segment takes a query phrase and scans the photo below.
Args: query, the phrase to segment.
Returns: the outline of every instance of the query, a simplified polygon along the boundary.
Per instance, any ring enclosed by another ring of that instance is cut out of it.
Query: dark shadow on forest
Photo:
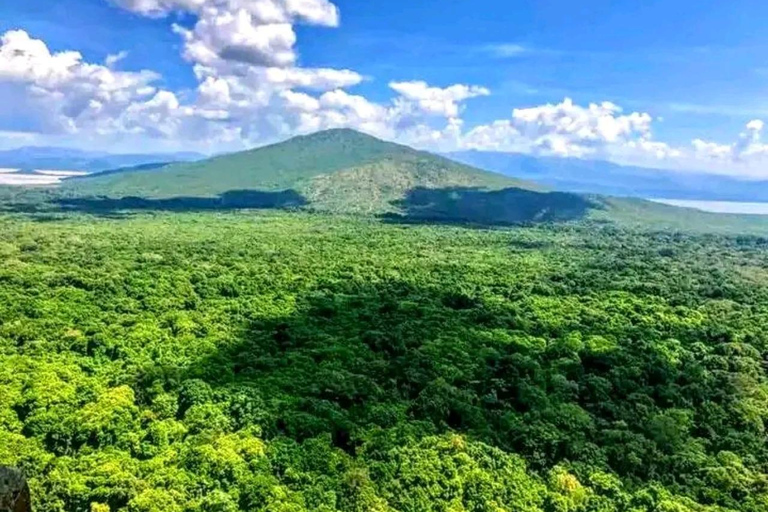
[[[58,213],[85,213],[114,218],[124,217],[123,211],[162,211],[185,212],[248,209],[289,209],[304,206],[309,202],[295,190],[273,191],[243,190],[232,190],[215,197],[177,197],[158,199],[135,197],[112,198],[101,196],[93,197],[51,198],[44,202],[18,202],[7,205],[3,209],[8,212],[37,214],[43,220],[55,220]]]
[[[432,223],[471,224],[487,226],[497,226],[553,222],[564,222],[582,219],[592,210],[602,207],[581,195],[559,192],[539,192],[516,188],[491,191],[478,188],[464,187],[457,187],[434,189],[419,187],[409,191],[404,199],[392,203],[403,212],[399,214],[388,214],[382,217],[387,221],[403,223]]]
[[[180,385],[192,395],[230,397],[228,413],[237,429],[257,424],[266,438],[285,436],[300,441],[329,434],[335,446],[354,455],[370,429],[402,429],[402,436],[422,436],[454,431],[549,464],[580,459],[596,432],[570,431],[566,424],[539,418],[542,395],[520,392],[534,389],[543,379],[562,372],[575,380],[582,372],[606,379],[628,356],[621,348],[577,355],[555,341],[569,334],[544,322],[533,322],[455,287],[423,287],[397,280],[377,284],[343,283],[320,286],[297,297],[294,313],[267,317],[261,309],[241,310],[242,324],[231,339],[186,367],[164,368],[152,363],[145,368],[137,389],[149,389]],[[645,368],[637,380],[641,385],[677,371],[660,360]],[[598,416],[605,414],[601,400],[585,389],[578,399],[585,411]],[[533,444],[528,434],[544,427],[560,432],[557,441]],[[215,293],[232,298],[241,294],[237,281],[226,281]],[[579,327],[586,335],[602,331],[598,320]],[[534,338],[551,340],[545,349],[528,341]],[[498,332],[507,332],[513,342],[499,343]],[[183,407],[178,412],[180,419],[186,413]],[[565,403],[577,403],[574,396]],[[520,424],[508,420],[514,416]]]
[[[229,411],[238,429],[257,423],[266,438],[285,436],[300,441],[329,434],[335,446],[353,454],[362,441],[357,435],[369,428],[406,428],[404,413],[418,430],[408,434],[427,435],[453,430],[474,435],[501,447],[507,442],[496,437],[491,419],[466,396],[480,392],[481,383],[460,379],[442,383],[443,375],[434,364],[432,350],[478,350],[489,342],[485,336],[468,334],[466,325],[476,329],[510,327],[508,320],[491,312],[480,299],[458,291],[417,287],[410,283],[395,280],[380,284],[338,283],[318,287],[297,297],[295,313],[265,318],[261,310],[242,311],[243,324],[232,339],[185,368],[162,368],[153,364],[144,369],[140,389],[150,389],[153,383],[182,383],[182,387],[203,384],[219,396],[238,396],[237,411]],[[217,290],[222,296],[232,298],[241,294],[237,282],[227,282]],[[249,417],[239,415],[247,410]]]

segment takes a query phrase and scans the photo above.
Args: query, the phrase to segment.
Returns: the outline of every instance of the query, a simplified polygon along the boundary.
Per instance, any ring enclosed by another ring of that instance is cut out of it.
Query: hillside
[[[542,157],[513,153],[486,151],[466,151],[445,154],[450,158],[458,162],[521,179],[534,181],[558,190],[582,193],[653,198],[668,198],[698,200],[743,201],[768,201],[768,187],[766,181],[751,181],[728,176],[699,172],[685,172],[621,165],[605,161],[570,158]]]
[[[499,189],[509,187],[536,190],[535,185],[471,167],[437,156],[385,141],[351,130],[331,130],[297,138],[269,146],[192,163],[175,163],[159,169],[146,169],[98,175],[68,182],[63,187],[66,192],[79,196],[104,196],[112,198],[137,197],[149,199],[166,199],[178,197],[213,198],[237,191],[258,191],[273,192],[291,190],[303,196],[308,204],[317,209],[350,212],[381,212],[391,209],[391,203],[401,199],[413,188],[478,187],[484,189]]]

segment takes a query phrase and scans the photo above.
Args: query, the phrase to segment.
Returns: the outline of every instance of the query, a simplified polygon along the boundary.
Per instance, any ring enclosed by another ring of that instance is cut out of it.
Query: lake
[[[38,170],[23,172],[19,169],[9,168],[0,168],[0,185],[21,186],[33,186],[54,185],[60,183],[63,179],[71,177],[88,175],[88,173],[79,171],[61,170],[46,170],[42,169]]]
[[[768,202],[741,202],[719,201],[686,200],[668,199],[650,199],[651,201],[669,205],[696,209],[709,212],[722,213],[739,214],[768,215]]]

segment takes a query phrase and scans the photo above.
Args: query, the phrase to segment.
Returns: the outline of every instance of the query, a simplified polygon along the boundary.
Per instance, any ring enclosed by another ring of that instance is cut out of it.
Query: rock
[[[20,471],[14,468],[0,467],[0,512],[32,512],[29,488],[26,479]]]

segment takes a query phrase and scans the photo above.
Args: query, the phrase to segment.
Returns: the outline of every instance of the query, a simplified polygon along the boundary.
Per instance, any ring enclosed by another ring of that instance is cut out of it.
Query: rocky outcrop
[[[0,467],[0,512],[32,512],[29,488],[26,479],[20,471],[14,468]]]

